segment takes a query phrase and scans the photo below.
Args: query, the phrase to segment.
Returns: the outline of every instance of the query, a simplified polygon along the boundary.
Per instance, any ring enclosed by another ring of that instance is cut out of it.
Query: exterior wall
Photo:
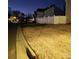
[[[36,17],[36,22],[42,24],[66,24],[66,16],[47,16],[49,17],[37,18]]]
[[[50,7],[50,8],[44,11],[37,12],[37,17],[40,18],[45,16],[46,17],[55,15],[54,14],[54,7]]]
[[[39,18],[44,16],[44,12],[37,12],[37,17]]]
[[[50,8],[45,11],[45,15],[46,17],[49,16],[53,16],[54,14],[54,7],[52,7]]]
[[[54,16],[54,24],[66,24],[66,16]]]
[[[66,18],[67,16],[66,21],[67,19],[66,23],[71,23],[71,0],[66,0]]]
[[[50,17],[49,15],[48,17],[38,18],[36,18],[36,23],[45,24],[53,24],[54,23],[53,20],[54,22],[54,17],[52,16]]]

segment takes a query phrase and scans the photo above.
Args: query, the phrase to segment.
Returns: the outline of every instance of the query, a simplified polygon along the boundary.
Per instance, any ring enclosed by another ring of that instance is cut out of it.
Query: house
[[[54,12],[54,24],[66,24],[66,17],[65,12],[65,8],[64,6],[64,11],[63,11],[54,5],[54,9],[55,7]]]
[[[46,24],[63,24],[67,22],[65,22],[66,20],[65,11],[63,11],[56,6],[54,5],[52,5],[46,8],[39,8],[35,11],[34,15],[36,16],[36,21],[37,23]]]
[[[35,11],[36,19],[36,23],[47,24],[52,24],[53,22],[54,10],[54,8],[50,6],[51,7],[43,8],[39,8]]]

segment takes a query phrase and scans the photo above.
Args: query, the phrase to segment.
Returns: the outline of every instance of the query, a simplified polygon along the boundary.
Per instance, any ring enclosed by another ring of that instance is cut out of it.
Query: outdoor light
[[[16,19],[15,15],[13,18],[14,19]]]

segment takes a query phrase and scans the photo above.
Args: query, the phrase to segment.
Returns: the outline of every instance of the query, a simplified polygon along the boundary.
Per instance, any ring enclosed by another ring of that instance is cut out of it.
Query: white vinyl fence
[[[37,18],[36,17],[36,22],[42,24],[66,24],[66,16],[47,16],[49,17]]]
[[[53,17],[47,16],[49,17],[37,18],[36,17],[36,22],[42,24],[53,24],[54,22],[54,17],[52,16]]]
[[[66,24],[66,16],[54,16],[54,24]]]

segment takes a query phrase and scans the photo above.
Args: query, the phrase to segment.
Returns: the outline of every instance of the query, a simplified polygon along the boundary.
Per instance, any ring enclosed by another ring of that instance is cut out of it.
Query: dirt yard
[[[71,54],[71,44],[70,46],[71,42],[71,25],[43,25],[45,26],[41,25],[39,26],[30,26],[21,28],[23,29],[23,32],[29,43],[33,49],[34,49],[37,54],[39,58],[40,59],[71,59],[70,55],[71,56],[70,52]]]

